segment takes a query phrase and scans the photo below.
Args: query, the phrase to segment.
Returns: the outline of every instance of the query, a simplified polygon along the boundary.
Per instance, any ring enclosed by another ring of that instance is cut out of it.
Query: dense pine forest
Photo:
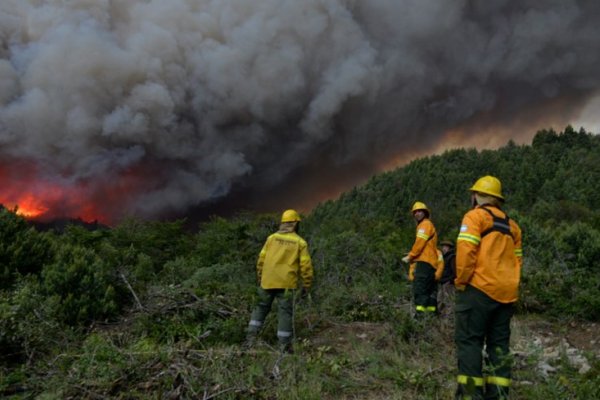
[[[0,397],[23,399],[451,399],[456,384],[452,321],[443,319],[424,324],[410,317],[410,287],[401,259],[414,241],[414,225],[409,206],[418,199],[429,206],[441,239],[456,239],[462,215],[469,208],[469,186],[480,176],[491,174],[502,180],[506,211],[523,229],[524,264],[518,312],[513,322],[514,380],[512,399],[600,399],[600,295],[600,137],[568,126],[561,132],[539,130],[530,145],[508,144],[497,150],[456,149],[416,160],[403,167],[376,176],[333,201],[318,205],[301,223],[300,234],[307,240],[315,268],[315,283],[312,295],[296,307],[294,355],[276,352],[275,315],[270,315],[257,347],[247,351],[241,348],[255,295],[255,262],[265,238],[277,229],[279,214],[263,215],[244,213],[231,218],[214,217],[190,233],[185,221],[158,222],[126,219],[116,227],[92,229],[73,224],[60,232],[39,230],[9,209],[0,212]]]

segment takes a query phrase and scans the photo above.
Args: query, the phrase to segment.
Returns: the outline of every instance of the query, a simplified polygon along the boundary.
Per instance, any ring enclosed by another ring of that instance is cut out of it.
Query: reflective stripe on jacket
[[[300,274],[304,287],[310,288],[313,277],[313,268],[307,244],[301,237],[294,232],[285,233],[281,232],[277,232],[268,237],[260,253],[257,264],[257,273],[263,289],[293,289],[297,288],[298,282],[298,275]]]
[[[416,231],[416,238],[409,255],[411,262],[422,261],[430,264],[433,268],[437,268],[438,257],[437,248],[437,237],[434,225],[428,218],[424,218],[417,226]]]
[[[460,289],[468,284],[482,291],[495,300],[502,303],[511,303],[517,301],[522,259],[522,247],[521,230],[515,221],[509,220],[510,235],[494,230],[489,231],[494,227],[494,219],[488,212],[493,213],[496,217],[505,218],[506,214],[496,207],[486,205],[487,211],[480,206],[466,213],[463,219],[457,241],[456,266],[456,274],[455,285]],[[484,237],[481,235],[487,231]]]

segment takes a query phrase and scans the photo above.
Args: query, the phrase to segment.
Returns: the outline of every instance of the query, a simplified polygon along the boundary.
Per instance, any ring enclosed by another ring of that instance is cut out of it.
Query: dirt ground
[[[526,341],[534,341],[538,338],[545,348],[562,344],[566,344],[582,352],[591,354],[600,357],[600,324],[596,322],[590,322],[584,321],[580,322],[572,321],[564,323],[556,322],[550,322],[537,317],[515,317],[513,324],[513,328],[514,342],[519,343]]]

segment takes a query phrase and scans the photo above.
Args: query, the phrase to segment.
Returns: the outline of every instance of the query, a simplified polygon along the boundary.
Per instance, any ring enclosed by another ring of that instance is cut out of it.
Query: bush
[[[268,236],[277,230],[277,219],[272,216],[253,216],[245,214],[228,220],[216,217],[201,225],[200,230],[194,238],[195,246],[191,254],[199,261],[198,267],[205,267],[219,264],[236,263],[242,263],[248,265],[255,265],[259,252]]]
[[[58,249],[55,260],[43,270],[40,290],[50,303],[55,304],[55,319],[70,325],[85,325],[94,320],[109,318],[115,316],[123,305],[122,299],[125,293],[114,266],[108,265],[92,250],[73,245],[65,245]]]
[[[522,307],[531,311],[542,312],[554,316],[568,316],[592,320],[600,320],[600,311],[597,293],[600,286],[600,278],[598,264],[600,257],[600,233],[585,223],[578,222],[571,225],[562,224],[558,228],[559,233],[556,240],[549,239],[546,234],[546,241],[534,247],[538,257],[527,257],[528,263],[524,266],[522,287],[523,295],[523,302]]]
[[[40,272],[44,263],[50,260],[52,255],[51,248],[51,242],[48,234],[42,234],[37,232],[34,228],[30,227],[24,219],[14,213],[9,211],[4,208],[0,208],[0,289],[9,289],[19,277],[28,274],[36,274]]]
[[[55,304],[51,303],[41,294],[40,285],[37,278],[31,276],[21,279],[16,283],[13,291],[3,293],[0,297],[0,346],[3,350],[0,359],[4,363],[10,364],[32,356],[47,353],[56,347],[61,338],[69,335],[69,329],[64,327],[54,319],[55,311]]]

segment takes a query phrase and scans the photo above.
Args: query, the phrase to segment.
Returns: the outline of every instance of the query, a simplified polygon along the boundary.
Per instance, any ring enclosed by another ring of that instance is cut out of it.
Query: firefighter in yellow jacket
[[[437,312],[437,292],[436,273],[438,265],[438,261],[437,240],[435,228],[430,219],[430,211],[424,203],[416,201],[411,210],[414,218],[417,224],[415,241],[408,255],[403,258],[402,261],[411,264],[415,264],[411,268],[410,275],[414,277],[413,284],[413,293],[416,315],[418,317],[424,314],[431,314]],[[441,277],[441,270],[439,274]]]
[[[313,275],[313,268],[306,241],[297,234],[300,218],[299,214],[294,210],[286,210],[282,215],[279,230],[268,237],[259,255],[257,266],[257,275],[259,283],[257,304],[252,314],[249,324],[246,345],[251,345],[261,328],[267,315],[270,311],[273,301],[277,298],[278,308],[278,322],[277,335],[280,347],[284,351],[291,351],[291,343],[293,336],[293,321],[294,299],[298,286],[298,276],[302,281],[302,296],[308,295],[312,283]]]
[[[455,340],[457,348],[458,368],[458,380],[457,398],[468,399],[507,399],[511,378],[511,368],[509,354],[510,322],[514,312],[514,304],[517,300],[522,258],[522,244],[520,227],[501,210],[504,199],[501,189],[501,182],[493,176],[484,176],[476,181],[470,189],[472,193],[471,204],[473,208],[464,215],[457,241],[456,268],[455,286],[457,290],[455,312]],[[484,378],[482,351],[485,343],[486,348],[488,367]]]

